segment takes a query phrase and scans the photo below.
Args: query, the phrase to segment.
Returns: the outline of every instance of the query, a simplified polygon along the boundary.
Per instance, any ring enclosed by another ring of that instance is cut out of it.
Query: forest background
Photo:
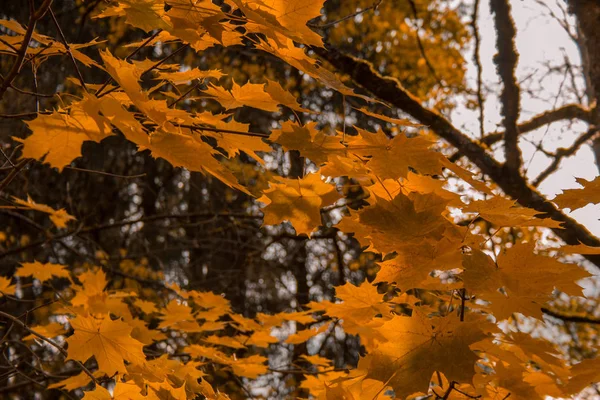
[[[549,1],[336,0],[116,1],[7,1],[0,4],[0,158],[0,192],[1,394],[7,398],[166,399],[221,398],[528,398],[598,396],[598,269],[600,250],[597,204],[600,200],[598,185],[600,62],[600,4],[593,0]]]

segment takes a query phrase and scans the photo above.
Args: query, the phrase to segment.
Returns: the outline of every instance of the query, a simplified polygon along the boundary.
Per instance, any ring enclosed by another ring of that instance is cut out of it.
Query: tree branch
[[[80,83],[86,92],[88,92],[88,90],[80,70],[74,57],[72,53],[71,49],[61,28],[51,8],[49,8],[49,12],[61,40],[65,48],[67,53],[69,56],[76,71],[78,79],[79,79]]]
[[[591,124],[592,118],[592,111],[579,104],[569,104],[553,110],[547,111],[534,117],[527,121],[518,125],[518,129],[521,134],[533,131],[545,125],[560,121],[561,120],[570,120],[577,119]],[[498,142],[504,138],[504,132],[494,132],[482,139],[481,142],[489,146]]]
[[[600,318],[589,317],[573,315],[568,315],[562,314],[556,311],[545,308],[542,308],[541,311],[545,314],[557,319],[567,322],[581,323],[600,324]]]
[[[518,140],[519,130],[517,125],[520,109],[520,91],[515,74],[519,56],[515,44],[516,31],[513,20],[510,13],[511,9],[510,5],[507,0],[490,0],[490,7],[495,19],[496,33],[497,39],[496,43],[498,52],[494,58],[498,75],[499,75],[503,83],[503,90],[500,97],[502,104],[502,108],[503,122],[505,129],[504,139],[505,143],[505,153],[506,165],[508,169],[513,171],[518,172],[522,163],[521,154],[518,144]]]
[[[0,311],[0,317],[7,319],[14,323],[18,325],[29,333],[35,336],[41,340],[47,343],[58,350],[65,358],[68,358],[68,354],[66,350],[61,346],[52,340],[38,333],[32,329],[26,324],[15,317],[7,313]],[[73,360],[91,379],[95,384],[99,384],[98,383],[93,374],[79,361]]]
[[[50,6],[53,0],[44,0],[39,9],[31,13],[26,31],[23,38],[21,45],[17,54],[17,58],[13,64],[9,72],[0,85],[0,100],[6,91],[10,86],[20,71],[32,36],[37,22],[43,17]]]
[[[419,99],[407,91],[397,79],[383,76],[376,71],[371,64],[366,61],[344,54],[335,49],[327,49],[313,48],[314,52],[330,62],[339,71],[347,74],[359,85],[371,93],[377,98],[394,106],[409,114],[419,122],[428,126],[437,135],[451,144],[493,180],[506,194],[519,202],[522,206],[534,209],[548,217],[563,223],[563,229],[553,229],[554,233],[568,244],[584,243],[593,246],[600,246],[600,241],[583,226],[573,219],[566,215],[534,188],[528,185],[527,181],[516,171],[505,167],[487,153],[484,148],[455,127],[443,116],[437,112],[424,107]],[[600,268],[600,256],[587,254],[586,258]]]
[[[480,137],[483,138],[485,134],[485,123],[484,114],[485,112],[483,94],[483,82],[482,73],[483,69],[480,57],[480,47],[481,42],[480,37],[478,24],[479,4],[479,0],[475,0],[473,6],[473,10],[470,24],[473,31],[474,41],[475,45],[474,49],[473,60],[475,64],[477,72],[477,91],[476,91],[478,106],[480,130]]]
[[[532,185],[536,187],[559,167],[560,163],[563,158],[572,156],[580,149],[582,145],[597,136],[598,128],[593,125],[588,131],[578,137],[570,148],[560,148],[556,151],[556,155],[553,160],[551,164],[533,181]]]

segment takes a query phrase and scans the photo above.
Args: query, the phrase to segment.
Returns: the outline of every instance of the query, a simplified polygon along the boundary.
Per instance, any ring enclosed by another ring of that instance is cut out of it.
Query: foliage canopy
[[[549,199],[535,188],[583,145],[596,142],[600,115],[594,87],[595,59],[600,57],[600,34],[586,16],[600,16],[600,6],[591,0],[568,2],[584,39],[577,42],[587,53],[588,101],[561,106],[523,123],[519,118],[521,93],[515,74],[518,59],[510,1],[490,0],[497,36],[502,132],[484,132],[482,85],[471,91],[466,84],[464,55],[472,40],[478,41],[476,10],[470,28],[464,7],[478,7],[478,2],[328,0],[139,0],[55,2],[33,1],[0,7],[1,85],[2,151],[1,214],[7,223],[0,233],[0,291],[2,331],[1,393],[13,399],[36,392],[39,398],[134,399],[316,398],[331,399],[437,398],[442,399],[527,399],[573,396],[600,380],[596,341],[595,295],[583,295],[583,287],[593,286],[600,261],[600,240],[565,212],[600,202],[599,180],[577,179],[581,186]],[[544,153],[552,161],[539,178],[530,180],[523,165],[522,136],[551,122],[578,119],[589,125],[570,147]],[[480,111],[482,136],[477,139],[453,125],[447,117],[465,97],[469,108]],[[66,24],[75,15],[79,24]]]

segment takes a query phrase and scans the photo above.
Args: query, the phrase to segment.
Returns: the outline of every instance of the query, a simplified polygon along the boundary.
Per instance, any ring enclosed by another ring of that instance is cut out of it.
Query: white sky
[[[541,91],[542,99],[534,98],[523,90],[521,94],[522,111],[520,121],[524,121],[539,113],[570,103],[577,102],[576,97],[570,94],[571,80],[567,79],[561,88],[563,72],[547,75],[547,65],[558,66],[564,64],[565,54],[569,59],[572,66],[580,66],[580,57],[576,46],[557,21],[550,17],[548,10],[531,0],[511,1],[515,23],[517,28],[517,46],[520,56],[517,76],[520,81],[529,76],[521,85],[522,89],[529,87],[535,92]],[[575,181],[575,176],[591,180],[597,176],[598,172],[591,149],[586,144],[573,157],[563,159],[559,170],[540,185],[540,191],[552,198],[563,189],[580,187]],[[496,52],[494,22],[489,9],[489,1],[481,0],[480,5],[479,25],[481,33],[481,48],[480,52],[483,69],[484,86],[489,87],[495,93],[499,93],[499,80],[492,60]],[[564,123],[557,123],[522,136],[536,144],[542,139],[545,150],[553,151],[560,147],[569,147],[576,137],[586,131],[586,124],[578,122],[569,126]],[[522,139],[520,143],[523,150],[524,167],[528,167],[528,178],[533,179],[548,166],[551,160],[541,153],[535,151],[535,147]],[[486,133],[501,129],[500,104],[497,97],[491,94],[485,94],[486,119],[485,123]],[[600,235],[600,225],[598,207],[591,205],[572,213],[572,216],[585,225],[596,235]],[[451,115],[454,123],[478,137],[479,128],[477,113],[462,108]],[[556,0],[543,0],[554,12],[556,16],[563,16]],[[475,83],[475,66],[469,57],[468,79]],[[583,78],[576,82],[579,89],[583,91]],[[504,157],[501,150],[496,155],[501,161]],[[555,103],[557,92],[561,95]]]

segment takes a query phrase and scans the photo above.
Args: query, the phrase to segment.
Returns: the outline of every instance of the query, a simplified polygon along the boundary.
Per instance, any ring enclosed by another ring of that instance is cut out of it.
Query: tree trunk
[[[592,109],[592,125],[600,126],[600,109],[598,106],[598,97],[600,93],[600,2],[597,0],[570,0],[569,3],[570,12],[576,16],[578,24],[578,45],[582,60],[582,65],[585,77],[586,87],[586,94],[588,98],[589,104]],[[597,137],[593,142],[592,146],[595,156],[597,166],[600,171],[600,137]]]

